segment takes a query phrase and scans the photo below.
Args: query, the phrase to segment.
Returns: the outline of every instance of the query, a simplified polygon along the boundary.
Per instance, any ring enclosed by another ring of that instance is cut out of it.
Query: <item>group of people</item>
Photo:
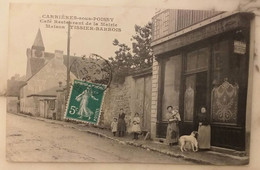
[[[166,137],[166,143],[169,145],[178,144],[179,136],[179,123],[181,120],[181,118],[177,107],[175,108],[171,107],[173,106],[168,106],[167,109],[168,113],[167,115],[168,123]],[[210,147],[210,127],[206,114],[206,109],[205,107],[201,107],[200,109],[200,113],[198,113],[198,122],[199,120],[198,133],[199,135],[197,141],[198,139],[200,149],[209,149]]]
[[[125,114],[122,108],[121,107],[118,117],[114,117],[112,122],[111,125],[111,130],[114,136],[116,136],[117,133],[118,135],[118,137],[124,137],[126,132],[126,125],[125,118]],[[131,128],[133,135],[133,139],[138,139],[138,135],[141,133],[140,120],[139,113],[136,112],[133,119],[131,123],[132,123],[132,130]]]
[[[167,114],[168,126],[167,124],[166,142],[169,146],[170,145],[178,144],[179,136],[179,123],[181,120],[181,118],[177,107],[174,108],[173,106],[168,106],[167,109]],[[201,107],[200,113],[198,114],[200,123],[199,124],[198,131],[200,135],[200,142],[202,147],[209,148],[210,146],[210,138],[209,133],[210,135],[210,127],[207,120],[205,117],[200,115],[206,115],[206,109],[205,107]],[[125,114],[123,110],[124,109],[120,109],[120,112],[117,118],[115,116],[111,124],[111,129],[114,136],[116,136],[117,133],[119,137],[121,137],[125,136],[126,130]],[[133,140],[134,139],[138,139],[138,135],[141,133],[140,120],[139,113],[135,113],[133,120],[131,121],[132,125]]]

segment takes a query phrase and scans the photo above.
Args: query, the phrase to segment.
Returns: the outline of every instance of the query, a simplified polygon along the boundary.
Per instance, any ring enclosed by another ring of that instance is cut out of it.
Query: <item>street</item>
[[[64,127],[60,125],[37,120],[17,115],[7,113],[6,117],[7,121],[6,152],[7,160],[13,161],[40,162],[122,162],[129,163],[127,162],[144,163],[160,163],[183,164],[193,164],[180,158],[176,158],[155,152],[132,146],[120,144],[118,142],[79,131],[68,127]]]

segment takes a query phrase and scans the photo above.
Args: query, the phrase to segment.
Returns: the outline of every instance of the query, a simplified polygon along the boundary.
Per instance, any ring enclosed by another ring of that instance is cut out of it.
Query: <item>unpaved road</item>
[[[183,164],[191,164],[191,163],[180,158],[176,158],[132,146],[119,144],[118,142],[96,136],[70,128],[59,125],[33,119],[8,113],[7,116],[7,145],[6,143],[7,151],[7,159],[11,161],[42,162],[128,162],[151,163],[160,163]]]

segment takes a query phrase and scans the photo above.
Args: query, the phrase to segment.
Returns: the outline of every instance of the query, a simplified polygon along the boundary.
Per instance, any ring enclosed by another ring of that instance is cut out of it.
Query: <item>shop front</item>
[[[235,13],[233,14],[222,14],[212,19],[199,23],[188,28],[153,42],[152,46],[159,69],[157,107],[156,137],[161,139],[166,137],[167,120],[166,118],[167,106],[171,105],[179,108],[180,115],[182,120],[179,124],[180,128],[180,134],[190,134],[192,131],[197,130],[200,122],[211,125],[211,146],[215,146],[243,151],[245,149],[246,133],[245,129],[246,119],[246,106],[248,82],[249,58],[249,48],[250,24],[251,14],[241,13]],[[201,108],[205,108],[206,112],[201,113]]]

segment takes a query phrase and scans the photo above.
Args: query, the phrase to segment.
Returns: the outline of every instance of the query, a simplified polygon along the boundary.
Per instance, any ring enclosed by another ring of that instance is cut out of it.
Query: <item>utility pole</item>
[[[70,83],[70,20],[68,23],[68,31],[67,46],[67,98],[69,97]]]

